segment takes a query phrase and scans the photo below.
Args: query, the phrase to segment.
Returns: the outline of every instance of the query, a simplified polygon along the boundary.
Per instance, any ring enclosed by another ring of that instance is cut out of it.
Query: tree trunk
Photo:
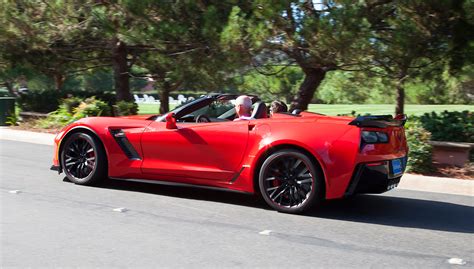
[[[405,93],[403,85],[403,82],[398,81],[397,85],[396,104],[396,108],[395,113],[396,115],[400,114],[404,114],[404,105]]]
[[[399,76],[398,79],[396,87],[397,92],[396,93],[396,104],[395,115],[402,114],[404,114],[404,107],[405,95],[404,84],[407,77],[407,73],[406,69],[402,69],[402,71]]]
[[[321,83],[325,77],[327,71],[320,68],[306,68],[302,71],[306,74],[303,82],[300,87],[290,106],[290,111],[295,110],[293,109],[307,110],[309,103],[310,103],[317,88]]]
[[[160,114],[164,114],[168,112],[169,110],[169,99],[170,87],[169,82],[164,82],[160,92],[160,107],[159,112]]]
[[[168,112],[170,107],[169,106],[169,94],[174,91],[178,89],[182,85],[183,81],[182,80],[178,80],[173,84],[168,81],[164,81],[162,85],[162,89],[160,92],[160,114],[163,114]]]
[[[114,39],[112,52],[113,56],[112,64],[113,64],[114,77],[116,96],[117,101],[132,101],[132,96],[130,91],[129,80],[129,67],[127,61],[127,47],[125,43],[121,41],[117,38]]]
[[[61,90],[64,84],[65,80],[65,76],[63,74],[57,73],[55,74],[54,75],[55,87],[57,91]]]

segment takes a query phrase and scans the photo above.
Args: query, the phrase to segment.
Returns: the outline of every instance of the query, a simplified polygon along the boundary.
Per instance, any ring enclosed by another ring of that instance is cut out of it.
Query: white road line
[[[463,259],[459,258],[450,258],[449,260],[448,258],[448,262],[449,264],[458,265],[465,265],[466,263]]]
[[[269,236],[272,231],[270,230],[264,230],[258,233],[261,235],[264,235]]]
[[[128,209],[126,208],[114,208],[116,209],[112,209],[114,210],[112,211],[119,212],[123,213],[128,211]]]

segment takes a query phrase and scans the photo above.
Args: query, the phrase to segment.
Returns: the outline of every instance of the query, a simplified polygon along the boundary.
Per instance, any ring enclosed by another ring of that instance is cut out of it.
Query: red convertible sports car
[[[306,210],[323,199],[335,199],[359,193],[381,193],[396,187],[405,169],[408,150],[404,130],[405,116],[384,116],[336,117],[307,112],[295,113],[276,113],[268,118],[265,104],[252,95],[253,107],[251,120],[234,121],[235,110],[232,104],[237,95],[229,94],[209,94],[182,106],[164,115],[117,117],[94,117],[84,118],[65,127],[55,138],[55,152],[52,169],[64,173],[70,181],[82,185],[95,184],[106,178],[145,182],[162,182],[201,186],[260,194],[270,207],[282,212],[297,213]]]

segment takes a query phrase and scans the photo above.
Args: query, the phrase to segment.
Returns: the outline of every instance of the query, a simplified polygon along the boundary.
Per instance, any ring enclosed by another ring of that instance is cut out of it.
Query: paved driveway
[[[461,268],[473,268],[474,256],[474,216],[473,197],[404,190],[397,190],[381,195],[364,195],[352,199],[327,202],[320,208],[302,216],[277,213],[267,208],[264,203],[250,195],[190,188],[125,182],[109,182],[101,187],[84,187],[63,181],[63,177],[49,170],[52,154],[52,146],[0,140],[1,266],[36,267],[82,266],[121,267],[293,267],[298,268],[333,267],[450,267],[449,258],[462,258],[465,263]]]

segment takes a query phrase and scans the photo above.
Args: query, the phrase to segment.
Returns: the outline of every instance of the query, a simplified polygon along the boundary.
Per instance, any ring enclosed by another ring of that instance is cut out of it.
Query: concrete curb
[[[474,180],[463,180],[451,178],[433,177],[410,174],[405,174],[402,178],[398,188],[402,189],[418,191],[441,193],[470,196],[474,196]],[[18,130],[14,130],[7,127],[0,127],[0,140],[9,140],[46,145],[53,145],[55,135],[53,134],[42,133]]]
[[[459,195],[474,196],[474,180],[466,180],[451,178],[424,176],[412,174],[405,174],[402,178],[398,187],[398,188],[403,189],[430,192],[452,194]]]

